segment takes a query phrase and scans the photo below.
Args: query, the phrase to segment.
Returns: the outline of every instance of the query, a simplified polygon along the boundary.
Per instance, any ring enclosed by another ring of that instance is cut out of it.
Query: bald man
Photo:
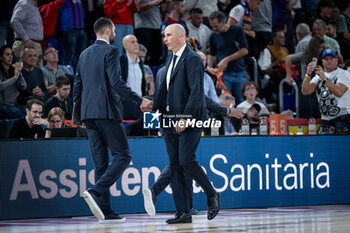
[[[192,218],[189,212],[191,207],[191,178],[195,180],[202,188],[205,192],[207,196],[208,210],[207,218],[210,220],[214,218],[219,211],[220,207],[219,201],[220,195],[213,187],[204,171],[197,161],[195,153],[199,143],[202,129],[191,125],[186,125],[186,122],[195,120],[197,122],[206,120],[206,107],[203,83],[204,69],[200,56],[190,49],[185,43],[186,35],[185,29],[179,24],[173,24],[166,27],[164,35],[164,42],[171,53],[168,57],[166,64],[166,72],[161,76],[160,85],[155,94],[154,106],[153,111],[158,110],[169,117],[168,119],[175,123],[176,127],[164,128],[164,138],[170,162],[171,178],[171,184],[173,193],[173,197],[177,212],[175,218],[166,220],[167,224],[188,223],[192,222]]]
[[[123,46],[126,52],[120,57],[121,73],[122,79],[128,84],[130,88],[140,96],[146,96],[146,82],[144,70],[142,61],[138,56],[139,49],[139,45],[136,37],[130,34],[124,37],[122,41]],[[141,112],[139,106],[133,103],[128,100],[124,100],[122,101],[124,109],[123,118],[125,120],[135,120],[141,117]]]

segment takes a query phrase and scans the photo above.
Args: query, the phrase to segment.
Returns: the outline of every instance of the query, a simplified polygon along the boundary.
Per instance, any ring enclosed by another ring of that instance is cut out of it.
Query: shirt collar
[[[140,61],[138,56],[136,56],[136,62],[134,63],[133,59],[129,57],[130,56],[126,53],[128,60],[128,62],[134,64],[138,64],[139,62]]]
[[[97,40],[96,38],[96,42],[98,40],[106,42],[107,44],[111,44],[108,42],[109,41],[99,38]]]
[[[175,53],[175,54],[178,58],[181,57],[181,56],[185,49],[187,45],[186,43],[185,43],[180,50]]]

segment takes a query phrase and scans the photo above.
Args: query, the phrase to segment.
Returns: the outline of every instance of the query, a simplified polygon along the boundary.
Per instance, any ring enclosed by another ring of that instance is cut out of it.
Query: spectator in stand
[[[41,68],[44,76],[45,83],[49,96],[53,96],[55,94],[56,88],[55,82],[56,78],[62,76],[66,74],[70,74],[70,72],[65,66],[59,65],[58,64],[58,51],[53,47],[48,47],[48,48],[44,50],[43,57],[44,63],[45,65]]]
[[[126,82],[131,89],[140,96],[146,96],[146,82],[145,75],[142,62],[138,56],[139,49],[139,45],[137,39],[134,35],[128,35],[123,38],[123,46],[127,54],[123,54],[120,58],[121,74],[122,79]],[[141,111],[139,105],[136,104],[128,100],[124,100],[122,101],[124,108],[124,112],[123,119],[130,120],[134,120],[138,119],[141,115]]]
[[[163,21],[160,28],[161,28],[161,35],[163,39],[164,37],[164,31],[167,26],[171,24],[181,24],[184,28],[186,32],[186,36],[188,36],[189,32],[186,24],[185,21],[181,20],[181,18],[184,14],[185,9],[183,0],[172,0],[169,5],[170,13],[168,17]],[[163,43],[163,59],[166,60],[168,53],[167,45],[166,47]]]
[[[314,20],[319,19],[323,20],[325,22],[332,19],[332,15],[335,7],[335,4],[333,0],[319,0],[317,6],[317,12],[316,16]]]
[[[285,45],[284,46],[288,49],[289,53],[294,53],[294,33],[293,28],[292,9],[297,2],[299,0],[272,0],[272,6],[273,12],[272,17],[273,27],[273,31],[277,31],[281,30],[285,33],[286,41]]]
[[[134,14],[134,23],[135,33],[134,33],[138,40],[140,44],[142,44],[147,48],[148,54],[147,59],[142,62],[149,64],[150,66],[159,65],[161,64],[162,48],[162,43],[161,32],[159,26],[162,22],[159,5],[164,1],[162,0],[140,0],[140,11]]]
[[[285,33],[281,30],[277,31],[274,31],[272,35],[272,45],[269,45],[268,48],[270,52],[271,56],[272,67],[285,62],[285,60],[289,53],[288,49],[285,46]]]
[[[345,61],[350,58],[350,40],[347,40],[340,35],[340,33],[338,37],[337,30],[337,23],[333,21],[328,21],[327,23],[325,32],[327,36],[337,41],[340,47],[341,53],[342,51],[343,60]]]
[[[138,56],[141,60],[143,64],[143,67],[145,75],[146,85],[146,92],[148,96],[154,96],[155,82],[152,70],[150,67],[151,66],[146,65],[145,62],[147,54],[147,49],[144,45],[140,44],[139,45],[139,49]]]
[[[302,94],[307,95],[316,92],[318,98],[320,111],[321,111],[321,126],[320,133],[331,133],[333,132],[345,134],[349,134],[350,124],[350,76],[349,72],[338,67],[338,58],[335,51],[332,49],[325,49],[322,54],[322,62],[324,69],[320,66],[316,66],[315,76],[312,77],[312,74],[315,69],[314,64],[310,63],[308,65],[306,75],[302,85]]]
[[[17,98],[19,94],[19,91],[25,89],[27,85],[21,73],[21,66],[19,62],[12,66],[13,57],[11,47],[8,45],[4,45],[0,47],[0,119],[13,119],[23,117],[25,114],[25,107],[18,104]]]
[[[210,26],[209,21],[209,17],[212,12],[217,11],[219,10],[217,5],[218,1],[214,0],[199,0],[201,1],[195,0],[187,0],[184,2],[184,6],[187,13],[188,12],[192,9],[195,8],[200,8],[203,12],[203,23],[207,26],[209,27]]]
[[[45,102],[47,98],[47,92],[45,83],[43,73],[41,69],[35,66],[37,62],[37,55],[34,49],[29,47],[25,47],[21,53],[21,60],[23,63],[22,74],[27,84],[26,89],[22,90],[18,98],[19,104],[25,105],[29,99],[37,99]]]
[[[226,24],[226,17],[221,11],[215,11],[210,16],[210,24],[214,32],[210,38],[210,50],[208,58],[208,66],[211,67],[207,70],[212,74],[215,74],[215,70],[213,67],[215,61],[217,62],[218,70],[223,72],[222,79],[226,87],[235,97],[238,104],[244,101],[241,91],[242,86],[247,80],[245,69],[246,67],[243,57],[248,54],[248,45],[242,28],[236,25],[230,25]]]
[[[63,64],[66,65],[70,65],[74,67],[78,64],[78,60],[81,53],[87,46],[87,36],[85,32],[85,24],[84,26],[85,16],[84,9],[82,4],[82,0],[66,0],[62,6],[59,11],[60,27],[64,49]]]
[[[318,102],[316,94],[317,93],[313,93],[309,95],[305,95],[301,92],[300,98],[300,102],[299,106],[300,112],[299,116],[302,118],[319,118],[321,117],[318,105]],[[317,58],[318,62],[317,66],[321,64],[321,55],[323,50],[324,50],[326,45],[324,39],[320,36],[313,36],[310,40],[308,45],[306,49],[306,64],[308,64],[313,61],[312,60],[313,58]],[[305,79],[305,75],[302,79],[303,80]]]
[[[40,100],[32,99],[27,102],[26,107],[26,114],[25,118],[18,119],[14,121],[10,130],[9,134],[8,139],[17,139],[32,138],[30,139],[45,138],[45,129],[49,127],[49,122],[42,118],[43,110],[43,104]]]
[[[190,10],[190,19],[187,23],[187,25],[189,32],[189,36],[190,40],[194,39],[198,41],[201,47],[202,48],[198,49],[204,53],[207,53],[207,51],[209,47],[209,38],[212,33],[212,31],[204,24],[203,23],[203,12],[200,8],[194,8]]]
[[[258,54],[258,51],[256,47],[254,39],[256,35],[254,30],[253,32],[251,26],[252,22],[251,13],[252,12],[258,9],[261,2],[261,0],[244,0],[239,4],[231,9],[227,23],[231,25],[237,25],[243,28],[248,43],[249,49],[249,55],[251,56],[258,57],[257,52]]]
[[[213,80],[205,71],[204,74],[204,92],[205,96],[209,97],[209,98],[217,103],[218,103],[218,96],[217,96]],[[204,67],[206,67],[207,58],[205,54],[202,52],[201,51],[197,51],[197,54],[201,57]]]
[[[55,31],[58,18],[58,12],[59,10],[66,0],[53,0],[55,1],[49,0],[41,0],[38,4],[38,8],[42,19],[44,40],[43,43],[45,44],[45,49],[46,47],[46,42],[45,40],[54,38],[54,33]]]
[[[260,53],[266,49],[266,48],[270,43],[272,39],[272,7],[271,0],[262,0],[264,1],[260,3],[259,8],[255,11],[251,12],[252,22],[251,20],[252,31],[254,31],[256,35],[255,38],[255,42],[257,50],[257,55],[258,55],[257,59],[259,59],[261,54]]]
[[[259,110],[259,114],[262,115],[269,115],[269,111],[265,105],[263,103],[256,100],[259,90],[259,86],[254,82],[253,81],[249,81],[243,85],[242,92],[246,100],[238,105],[236,108],[241,110],[246,114],[248,110],[252,105],[257,104],[260,106],[261,110]]]
[[[52,97],[46,101],[44,108],[44,116],[48,116],[49,111],[53,108],[56,107],[60,107],[64,112],[67,119],[72,119],[73,102],[71,97],[69,97],[71,89],[71,86],[70,79],[64,75],[59,77],[55,80],[56,95]]]
[[[312,22],[316,16],[317,12],[317,8],[318,2],[320,0],[301,0],[302,8],[305,14],[305,18],[306,22],[310,27],[312,26]]]
[[[310,40],[311,40],[311,33],[310,29],[308,25],[304,23],[300,23],[296,28],[296,35],[299,42],[298,43],[296,47],[296,52],[293,54],[287,56],[285,60],[286,66],[286,80],[287,84],[292,82],[291,67],[292,62],[296,61],[300,63],[301,77],[303,78],[305,75],[307,63],[306,62],[306,50]]]
[[[133,27],[134,21],[133,23],[132,7],[139,8],[137,1],[133,0],[105,0],[104,5],[104,12],[106,17],[111,19],[115,26],[115,31],[116,35],[114,40],[113,45],[118,48],[119,52],[119,56],[124,54],[122,39],[128,35],[133,34]]]
[[[46,129],[45,138],[51,138],[51,130],[54,128],[64,128],[65,126],[65,114],[63,110],[59,107],[54,107],[49,111],[47,116],[47,120],[49,123],[49,127]]]
[[[349,50],[350,40],[350,1],[345,1],[345,2],[341,4],[344,4],[342,9],[344,9],[344,11],[342,11],[338,18],[338,32],[339,36],[338,37],[338,41],[341,41],[340,46],[344,45],[346,51],[345,52],[342,48],[341,50],[344,56],[344,61],[345,60],[349,58],[348,56],[350,49]],[[347,58],[345,58],[346,55]]]
[[[0,7],[1,5],[0,12],[0,46],[4,45],[5,43],[11,47],[11,49],[14,42],[14,33],[12,28],[10,24],[10,22],[13,10],[18,1],[19,0],[0,0]]]
[[[326,44],[336,51],[340,56],[341,50],[340,52],[340,47],[338,43],[335,39],[329,37],[325,34],[326,26],[326,25],[324,21],[320,19],[316,19],[313,24],[313,34],[316,35],[322,36]]]
[[[221,121],[222,123],[220,128],[219,129],[219,135],[237,135],[241,126],[240,119],[236,118],[237,117],[224,116],[216,115],[215,117],[216,119]],[[236,105],[235,99],[232,95],[222,94],[219,99],[219,104],[228,108],[234,108]]]
[[[41,17],[37,5],[38,0],[19,0],[14,9],[12,15],[11,21],[11,25],[14,31],[16,40],[15,41],[12,49],[15,56],[19,58],[20,54],[24,47],[33,47],[37,56],[37,60],[36,61],[38,66],[41,66],[42,62],[42,50],[40,42],[43,38],[43,26]]]

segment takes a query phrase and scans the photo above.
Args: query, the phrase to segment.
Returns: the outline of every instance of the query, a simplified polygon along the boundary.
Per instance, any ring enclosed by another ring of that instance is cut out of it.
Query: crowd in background
[[[214,101],[229,108],[236,107],[244,112],[251,125],[258,125],[260,116],[266,117],[271,113],[280,113],[278,92],[282,81],[283,92],[301,96],[298,109],[293,106],[284,110],[291,118],[298,110],[300,118],[321,118],[325,127],[335,127],[335,132],[348,134],[350,125],[350,72],[343,73],[350,65],[350,0],[196,0],[0,0],[0,138],[50,137],[50,133],[43,133],[54,128],[64,126],[64,119],[71,119],[73,105],[71,93],[74,82],[74,74],[81,52],[96,40],[92,25],[101,15],[110,18],[115,25],[116,38],[112,45],[118,47],[120,58],[121,78],[138,94],[152,99],[156,86],[158,71],[166,62],[168,50],[162,39],[167,25],[180,23],[186,30],[188,45],[201,56],[206,71],[204,79],[205,94]],[[128,133],[134,136],[151,134],[142,129],[142,116],[140,108],[127,100],[123,100],[124,120],[136,120],[129,126]],[[241,120],[208,112],[209,117],[221,119],[223,123],[218,134],[225,135],[240,134]],[[42,125],[39,129],[32,130],[34,125]],[[298,91],[294,89],[292,84],[297,85]],[[20,130],[27,133],[19,135]]]

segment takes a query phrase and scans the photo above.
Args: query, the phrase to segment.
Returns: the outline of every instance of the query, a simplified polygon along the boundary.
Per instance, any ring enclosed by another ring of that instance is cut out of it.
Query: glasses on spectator
[[[60,52],[57,50],[50,50],[45,53],[45,55],[46,55],[50,53],[54,53],[58,54]]]
[[[31,110],[32,113],[35,114],[43,115],[43,112],[35,110]]]
[[[255,91],[257,89],[254,87],[248,87],[250,88],[246,88],[245,91]]]
[[[37,55],[35,54],[28,54],[25,56],[30,57],[37,57]]]

